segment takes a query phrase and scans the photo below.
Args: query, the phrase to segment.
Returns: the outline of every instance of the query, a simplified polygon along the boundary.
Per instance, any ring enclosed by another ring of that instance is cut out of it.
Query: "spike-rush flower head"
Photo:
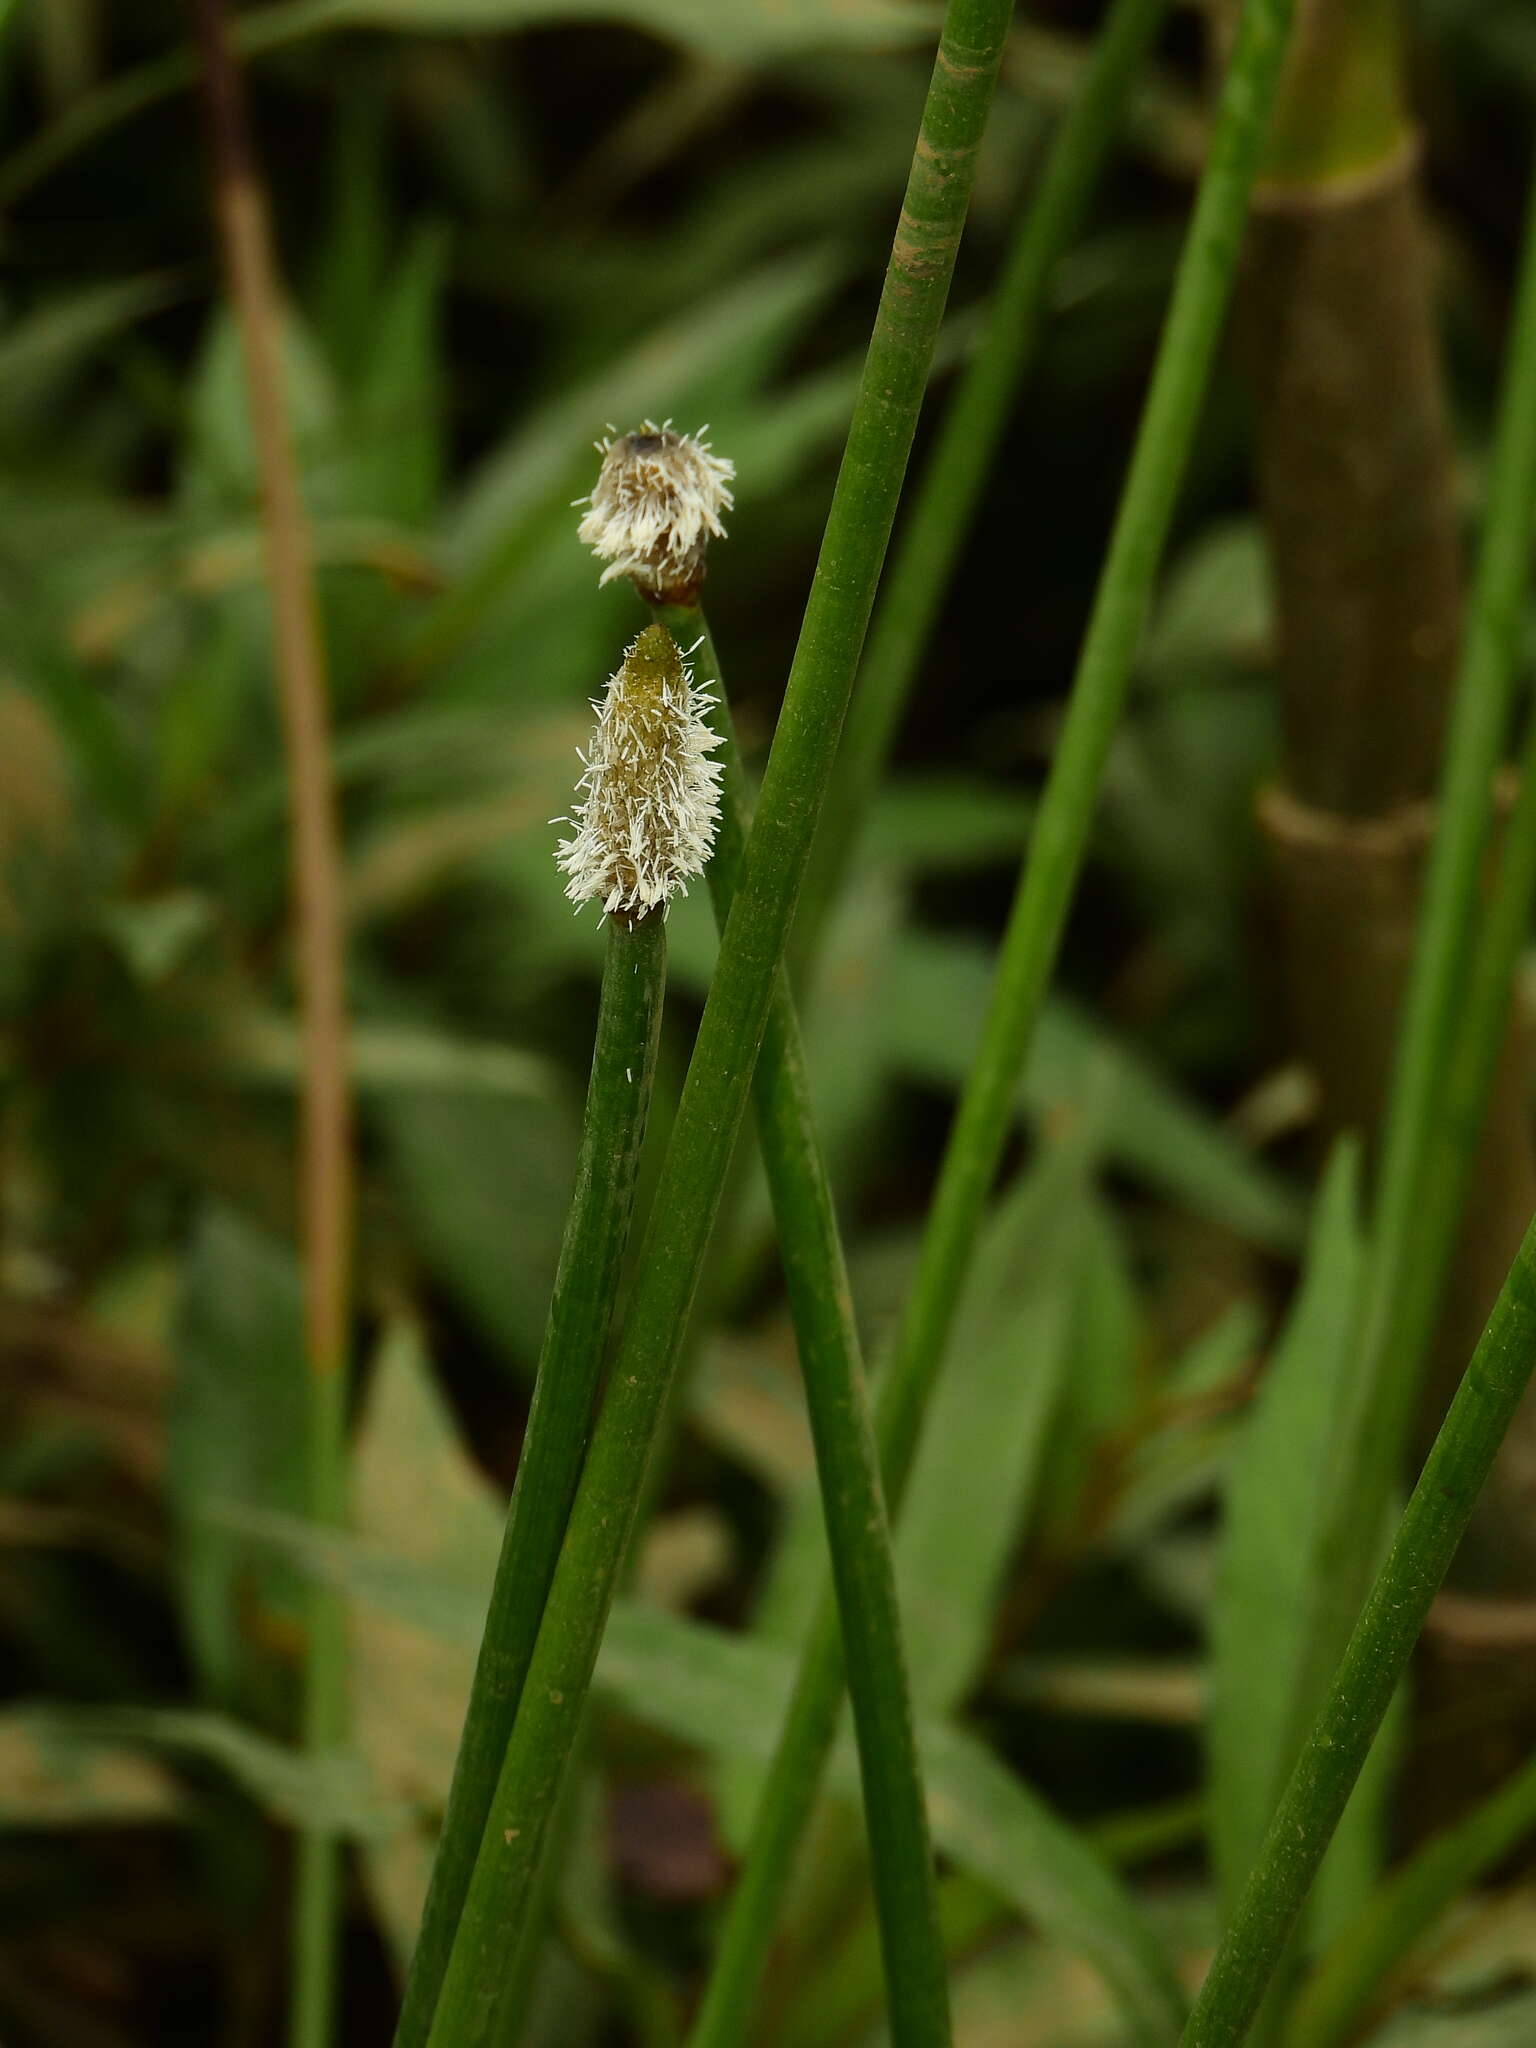
[[[568,878],[566,894],[577,906],[596,899],[606,913],[625,913],[633,920],[667,904],[703,868],[712,848],[718,814],[720,766],[706,757],[721,743],[702,715],[713,699],[698,690],[681,652],[665,628],[653,624],[631,644],[602,701],[593,704],[598,717],[574,810],[572,836],[561,842],[556,859]]]
[[[590,498],[576,501],[589,506],[578,528],[579,538],[605,563],[602,584],[627,574],[650,602],[695,601],[703,575],[708,539],[725,536],[720,514],[734,505],[729,486],[735,465],[713,455],[703,437],[677,433],[669,422],[646,421],[640,430],[607,438],[596,444],[604,459]]]

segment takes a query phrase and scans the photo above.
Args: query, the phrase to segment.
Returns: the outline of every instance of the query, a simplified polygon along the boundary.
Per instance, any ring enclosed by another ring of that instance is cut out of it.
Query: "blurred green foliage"
[[[300,1404],[291,1190],[297,1040],[286,936],[285,818],[249,433],[215,269],[179,10],[168,1],[22,0],[0,22],[0,1335],[7,1362],[0,1486],[0,2035],[19,2046],[276,2040],[285,1822],[323,1802],[360,1841],[347,1956],[348,2038],[382,2040],[445,1778],[500,1486],[510,1482],[571,1174],[601,943],[563,902],[551,855],[594,693],[641,616],[573,541],[595,434],[649,414],[703,422],[739,470],[737,512],[709,596],[749,751],[769,737],[922,91],[927,14],[903,0],[626,0],[599,11],[565,0],[286,0],[243,17],[290,298],[287,379],[321,570],[346,838],[363,1180],[359,1335],[381,1341],[361,1387],[357,1542],[323,1547],[294,1523]],[[1306,1487],[1321,1385],[1287,1380],[1319,1288],[1348,1288],[1350,1222],[1337,1186],[1312,1229],[1326,1238],[1250,1426],[1246,1394],[1292,1285],[1314,1164],[1305,1087],[1282,1069],[1250,813],[1272,746],[1267,605],[1237,375],[1216,388],[1055,1000],[1024,1085],[1017,1159],[988,1226],[900,1545],[959,1964],[961,2040],[998,2046],[1155,2038],[1215,1919],[1196,1811],[1206,1618],[1214,1606],[1216,1846],[1236,1870],[1269,1762],[1232,1586],[1250,1571],[1304,1630],[1308,1559],[1275,1546],[1256,1502]],[[871,1356],[891,1324],[948,1108],[969,1060],[994,939],[1118,486],[1201,129],[1193,37],[1181,19],[1137,102],[1128,151],[1058,280],[1044,357],[1010,430],[863,855],[840,904],[806,1034]],[[541,2042],[673,2041],[752,1776],[766,1757],[821,1535],[765,1196],[748,1185],[656,1523],[607,1653],[602,1787],[580,1816],[546,1965]],[[1536,42],[1522,8],[1427,0],[1417,27],[1469,486],[1475,484],[1536,72]],[[1096,9],[1063,0],[1017,28],[942,355],[958,362],[1049,121],[1078,70]],[[854,1828],[830,1810],[763,2039],[854,2044],[876,1999]],[[1529,2038],[1536,1932],[1528,1890],[1508,1887],[1420,1982],[1434,1994],[1378,2036],[1427,2048]],[[356,1596],[358,1754],[308,1766],[291,1753],[296,1574],[319,1569]],[[714,952],[706,905],[692,898],[672,918],[673,990],[653,1151]],[[1232,1466],[1235,1533],[1218,1572],[1217,1498]]]

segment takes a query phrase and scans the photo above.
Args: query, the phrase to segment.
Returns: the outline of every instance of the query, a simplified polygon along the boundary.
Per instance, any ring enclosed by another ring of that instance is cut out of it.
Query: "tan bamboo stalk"
[[[1280,778],[1259,803],[1276,886],[1286,995],[1294,1041],[1318,1076],[1327,1126],[1374,1131],[1383,1107],[1419,902],[1462,618],[1463,568],[1455,476],[1414,133],[1402,99],[1395,0],[1303,0],[1266,167],[1250,224],[1243,313],[1245,353],[1255,393],[1258,492],[1269,545],[1277,624],[1283,742]],[[1536,1160],[1528,1115],[1531,1059],[1523,1022],[1513,1021],[1485,1126],[1431,1370],[1423,1428],[1432,1435],[1536,1206]],[[1501,1456],[1454,1574],[1463,1589],[1536,1594],[1536,1524],[1527,1474],[1536,1455],[1536,1416],[1528,1402]]]

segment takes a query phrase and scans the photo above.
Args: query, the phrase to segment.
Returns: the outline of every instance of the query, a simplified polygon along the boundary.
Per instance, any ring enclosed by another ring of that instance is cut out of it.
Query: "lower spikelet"
[[[599,474],[578,529],[578,537],[605,564],[601,583],[628,575],[646,591],[658,595],[696,587],[702,575],[708,541],[725,535],[720,513],[734,504],[728,485],[735,473],[732,463],[714,455],[700,434],[691,436],[648,420],[636,431],[604,439],[597,445],[604,458]]]
[[[664,628],[653,624],[633,641],[597,709],[597,722],[578,787],[572,835],[560,843],[556,860],[568,878],[565,895],[578,906],[596,899],[606,914],[621,912],[636,917],[665,906],[703,868],[712,848],[718,815],[720,766],[707,757],[721,744],[702,716],[713,699],[699,691],[679,649]]]

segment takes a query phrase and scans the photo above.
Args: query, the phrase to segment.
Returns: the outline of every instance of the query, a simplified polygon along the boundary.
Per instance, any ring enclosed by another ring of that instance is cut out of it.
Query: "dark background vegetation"
[[[272,1530],[298,1504],[298,1357],[292,1205],[294,1041],[280,766],[238,365],[219,295],[195,102],[180,85],[99,126],[104,94],[183,45],[181,9],[155,0],[21,0],[0,31],[0,1401],[0,2037],[16,2048],[280,2039],[287,1818],[318,1796],[291,1757],[295,1563]],[[593,475],[592,437],[651,413],[698,425],[738,464],[737,508],[707,593],[748,749],[770,736],[926,78],[915,9],[681,5],[550,24],[508,1],[505,33],[313,32],[252,60],[253,104],[292,304],[291,397],[321,558],[349,863],[363,1181],[358,1489],[368,1535],[436,1567],[513,1470],[569,1178],[601,947],[593,923],[569,918],[550,855],[592,695],[641,617],[627,590],[597,591],[568,506]],[[1060,1347],[1074,1389],[1044,1472],[983,1514],[953,1696],[1061,1809],[1091,1822],[1185,1798],[1199,1786],[1198,1656],[1224,1436],[1290,1286],[1316,1151],[1278,1017],[1250,804],[1275,746],[1267,614],[1240,353],[1230,351],[1211,394],[1131,712],[1116,751],[1018,1155],[1026,1178],[1064,1135],[1079,1148],[1067,1204],[1012,1212],[1053,1256],[984,1259],[970,1329]],[[898,1300],[1123,470],[1202,141],[1205,29],[1178,12],[1083,238],[1060,267],[1042,352],[1009,427],[832,941],[811,1046],[872,1351]],[[643,1573],[648,1597],[736,1626],[770,1586],[778,1635],[795,1640],[795,1597],[772,1553],[810,1471],[766,1207],[748,1184]],[[638,1986],[687,1991],[727,1872],[731,1773],[618,1711],[592,1831],[600,1871],[564,1904],[565,1952],[541,2041],[658,2040]],[[1517,1],[1423,0],[1412,53],[1467,507],[1476,504],[1536,98],[1536,19]],[[350,1814],[440,1798],[464,1645],[367,1616],[359,1764],[323,1787]],[[942,361],[958,360],[1098,9],[1050,3],[1020,20],[988,145]],[[347,2041],[384,2039],[421,1846],[373,1833],[348,1895]],[[977,2043],[1108,2038],[1083,1985],[1005,1942],[983,1951],[964,2011]],[[702,902],[677,913],[657,1139],[711,959]],[[1210,1928],[1199,1857],[1177,1810],[1145,1883],[1196,1950]],[[463,1452],[368,1395],[430,1376],[461,1425]],[[952,1462],[1033,1427],[1004,1405],[943,1412]],[[1536,1972],[1531,1906],[1486,1972]],[[1091,1276],[1051,1323],[1052,1272]]]

